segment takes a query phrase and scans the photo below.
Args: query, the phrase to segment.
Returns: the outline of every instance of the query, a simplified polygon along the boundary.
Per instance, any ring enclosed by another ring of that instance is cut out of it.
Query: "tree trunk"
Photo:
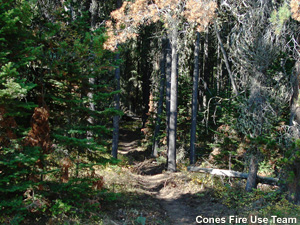
[[[113,131],[112,150],[112,156],[115,158],[117,158],[118,151],[119,135],[119,122],[120,118],[119,115],[115,115],[113,118]],[[115,71],[116,90],[119,91],[120,89],[120,67],[118,66]],[[116,110],[120,110],[120,95],[118,92],[114,97],[115,108]],[[117,0],[116,3],[117,8],[120,8],[122,5],[122,0]],[[117,62],[118,62],[120,58],[120,55],[121,54],[117,53],[115,58]]]
[[[152,156],[157,158],[158,154],[159,142],[159,137],[158,139],[160,129],[161,119],[162,110],[163,106],[164,90],[164,85],[166,73],[165,67],[166,65],[166,59],[167,55],[166,48],[166,43],[167,45],[165,38],[162,41],[162,49],[163,51],[160,64],[161,77],[160,78],[159,97],[159,99],[157,111],[157,115],[155,129],[153,140],[153,147]]]
[[[95,85],[95,78],[89,78],[89,93],[88,91],[87,96],[89,100],[89,108],[91,111],[95,111],[95,105],[93,101],[94,101],[93,92],[93,85]],[[89,126],[93,126],[94,124],[94,118],[93,116],[89,116],[87,120]],[[87,139],[92,139],[93,137],[93,132],[90,130],[88,130],[87,133]]]
[[[96,25],[97,12],[98,8],[98,4],[96,0],[92,0],[90,3],[89,8],[90,16],[90,20],[91,28],[94,29],[95,29]],[[89,100],[89,108],[91,111],[95,111],[94,96],[94,90],[93,86],[95,85],[95,78],[91,77],[90,77],[88,81],[89,85],[89,90],[87,94],[87,96]],[[89,126],[93,126],[95,122],[95,120],[93,116],[89,116],[87,120]],[[94,136],[92,131],[88,129],[87,134],[87,139],[92,139],[93,137]]]
[[[203,57],[202,68],[203,86],[204,86],[202,94],[202,105],[205,110],[207,106],[207,92],[209,76],[208,73],[207,65],[209,57],[208,46],[209,42],[208,37],[208,27],[205,34],[205,38],[203,46]],[[207,130],[207,127],[206,128]]]
[[[296,159],[290,166],[288,171],[289,171],[292,173],[293,179],[291,179],[291,174],[290,174],[286,176],[286,180],[288,180],[286,187],[287,187],[288,195],[288,200],[298,205],[300,205],[300,163],[299,159]]]
[[[169,137],[168,158],[168,165],[167,167],[168,171],[175,172],[176,170],[176,139],[177,117],[177,98],[178,80],[177,61],[178,57],[177,46],[177,42],[178,32],[175,24],[171,32],[172,59],[171,70],[171,81],[170,102],[170,112],[169,133]]]
[[[147,28],[139,35],[140,39],[139,45],[141,61],[139,71],[140,69],[140,74],[142,74],[142,92],[143,102],[142,123],[142,128],[145,128],[149,114],[149,106],[150,100],[149,102],[150,96],[150,83],[151,71],[152,73],[150,66],[151,57],[149,53],[151,48],[150,44],[151,44],[150,40],[151,32],[150,28]]]
[[[194,164],[195,162],[195,149],[196,135],[197,115],[197,104],[198,90],[199,70],[199,52],[200,46],[199,48],[200,42],[200,34],[201,33],[197,32],[197,36],[195,45],[194,62],[194,67],[193,82],[193,86],[192,105],[192,118],[191,129],[190,148],[190,164]]]
[[[257,159],[255,155],[252,155],[250,160],[249,173],[247,180],[246,186],[245,190],[248,192],[252,192],[252,190],[257,188],[257,177],[258,167],[258,163]]]
[[[99,3],[97,3],[97,0],[92,0],[90,4],[89,12],[91,13],[91,28],[94,29],[96,28],[96,20],[98,15],[97,15],[99,7]]]
[[[217,95],[219,96],[223,85],[222,84],[222,63],[221,52],[220,45],[218,45],[217,56],[217,74],[216,83]]]
[[[300,124],[300,108],[298,103],[299,97],[299,83],[300,65],[300,61],[296,61],[294,68],[295,67],[291,83],[292,83],[293,87],[293,93],[290,104],[290,118],[289,125],[296,130],[297,129],[294,124]],[[293,163],[290,164],[286,169],[287,171],[291,171],[293,175],[293,179],[289,179],[291,175],[286,175],[288,195],[289,200],[294,203],[300,205],[300,162],[298,158],[296,158]],[[294,137],[297,138],[299,137]]]
[[[112,150],[112,156],[115,158],[117,158],[118,151],[119,133],[119,122],[120,118],[119,115],[115,115],[113,118],[113,131]],[[120,89],[120,67],[118,66],[115,71],[116,90],[119,91]],[[115,108],[116,110],[120,110],[120,95],[118,92],[114,97]],[[118,61],[120,57],[120,55],[118,52],[116,55],[116,61]]]
[[[289,125],[292,126],[294,121],[295,121],[300,124],[300,110],[298,102],[299,96],[299,79],[298,79],[300,72],[300,63],[298,60],[295,65],[295,71],[292,76],[292,80],[291,82],[293,86],[293,94],[290,103],[290,114]]]
[[[166,52],[167,50],[166,61],[166,129],[167,143],[167,147],[169,147],[169,131],[170,113],[170,99],[171,81],[171,60],[172,62],[171,55],[171,50],[170,41],[168,38],[167,43],[167,47]]]

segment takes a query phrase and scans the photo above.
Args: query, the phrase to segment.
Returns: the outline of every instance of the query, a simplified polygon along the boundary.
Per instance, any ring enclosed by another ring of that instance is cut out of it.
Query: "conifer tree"
[[[73,182],[71,178],[82,172],[82,167],[92,171],[92,166],[96,164],[102,164],[110,160],[102,155],[111,134],[108,126],[111,116],[119,113],[110,107],[113,98],[111,72],[113,68],[110,61],[111,55],[102,48],[105,38],[103,29],[99,28],[91,29],[88,13],[81,8],[82,5],[69,2],[55,3],[51,1],[44,5],[40,0],[34,5],[25,1],[0,1],[0,152],[0,193],[3,198],[0,203],[1,212],[6,216],[8,222],[13,219],[17,223],[22,220],[28,212],[30,201],[26,202],[24,194],[35,191],[48,196],[66,185],[71,185],[67,191],[76,198],[80,198],[77,192],[73,193],[78,184],[84,186],[84,180]],[[43,180],[44,175],[55,172],[60,180]],[[49,199],[49,207],[56,203],[56,199]],[[76,168],[71,175],[68,168],[72,166]],[[44,186],[47,186],[47,193],[43,192]],[[73,205],[81,203],[74,201]]]
[[[67,9],[70,5],[65,4],[66,9],[61,7],[52,12],[56,19],[55,23],[50,23],[47,20],[43,25],[39,24],[42,39],[40,40],[45,47],[40,54],[42,59],[38,68],[47,68],[46,71],[40,70],[36,72],[41,76],[44,82],[45,101],[49,103],[50,111],[50,121],[52,125],[52,135],[54,144],[57,146],[57,153],[60,158],[68,157],[76,164],[78,168],[85,165],[80,158],[84,156],[88,158],[90,162],[101,162],[100,152],[104,150],[105,140],[109,136],[109,132],[106,126],[110,118],[110,113],[115,111],[108,106],[112,100],[112,96],[107,75],[112,68],[108,60],[109,58],[103,51],[104,34],[102,29],[93,29],[90,32],[90,21],[85,13],[79,12],[80,8],[73,6],[72,11]],[[52,13],[48,8],[48,14]]]
[[[28,29],[31,23],[32,16],[29,4],[23,1],[0,1],[0,104],[0,192],[1,198],[0,207],[2,215],[14,215],[16,223],[21,221],[26,211],[23,205],[23,193],[35,183],[29,179],[32,174],[38,173],[35,165],[40,156],[40,152],[38,147],[26,147],[23,140],[27,135],[27,133],[30,128],[30,124],[22,121],[30,119],[32,108],[35,106],[28,95],[36,85],[30,81],[31,71],[27,68],[32,60],[36,59],[36,52],[40,49],[34,46],[33,40],[33,36],[30,30]]]

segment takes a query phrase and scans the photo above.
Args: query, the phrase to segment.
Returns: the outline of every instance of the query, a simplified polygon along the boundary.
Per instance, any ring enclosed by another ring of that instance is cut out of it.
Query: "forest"
[[[300,224],[300,23],[300,0],[81,0],[0,0],[0,224],[75,224],[132,225],[245,224]]]

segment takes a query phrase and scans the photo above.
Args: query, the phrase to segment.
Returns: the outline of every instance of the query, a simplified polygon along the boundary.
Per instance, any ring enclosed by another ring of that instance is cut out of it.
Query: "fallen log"
[[[188,171],[195,172],[208,173],[214,175],[231,177],[236,178],[247,179],[248,177],[248,173],[244,173],[230,170],[219,169],[207,168],[202,168],[193,166],[189,166],[188,169]],[[279,179],[277,178],[267,177],[257,176],[257,183],[260,183],[272,185],[278,185]]]

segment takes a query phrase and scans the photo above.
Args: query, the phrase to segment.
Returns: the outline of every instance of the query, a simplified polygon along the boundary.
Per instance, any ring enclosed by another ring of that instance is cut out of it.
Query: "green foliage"
[[[283,27],[289,18],[290,18],[291,14],[290,10],[289,5],[286,1],[279,9],[278,11],[276,10],[273,11],[271,15],[270,21],[274,27],[275,32],[278,34],[280,34],[283,28]]]
[[[291,203],[287,199],[282,196],[282,198],[274,204],[266,206],[263,210],[260,211],[263,216],[267,217],[271,215],[273,215],[282,218],[297,217],[298,221],[299,219],[299,213],[300,207]]]
[[[14,68],[11,62],[10,62],[3,66],[2,66],[0,74],[1,83],[3,87],[0,91],[0,98],[4,100],[5,98],[12,99],[18,98],[20,99],[25,97],[27,93],[28,89],[21,86],[22,82],[16,82],[15,80],[18,75],[16,68]]]
[[[299,214],[300,207],[289,202],[286,198],[286,194],[277,190],[273,190],[269,188],[264,189],[257,189],[252,192],[245,192],[244,188],[237,183],[238,182],[233,181],[230,185],[226,183],[225,185],[220,183],[215,186],[215,196],[221,200],[221,202],[231,208],[239,211],[239,216],[257,215],[261,217],[270,218],[273,216],[277,216],[281,218],[285,218],[294,217]]]
[[[51,208],[50,209],[51,212],[53,216],[56,216],[54,217],[60,216],[70,211],[70,210],[72,206],[69,205],[65,203],[59,199],[57,199],[53,202],[55,202]]]
[[[31,101],[24,102],[29,93],[36,85],[27,79],[30,73],[27,66],[30,61],[35,58],[35,47],[32,42],[32,37],[31,32],[28,28],[32,17],[30,8],[28,3],[24,1],[0,1],[0,84],[0,155],[0,194],[2,197],[0,204],[1,218],[3,223],[16,224],[23,220],[27,213],[23,200],[23,193],[33,185],[33,181],[28,178],[32,175],[36,175],[40,172],[35,167],[36,162],[40,157],[40,152],[38,148],[27,147],[23,146],[23,139],[29,128],[29,123],[16,124],[16,122],[22,118],[26,117],[35,105]]]
[[[84,214],[99,209],[99,203],[87,204],[87,198],[94,198],[99,191],[93,190],[99,179],[87,174],[94,165],[104,164],[110,161],[105,151],[111,135],[109,124],[112,116],[122,113],[113,109],[111,103],[114,94],[111,70],[115,69],[111,62],[112,54],[103,50],[104,30],[100,28],[91,31],[89,14],[82,9],[80,4],[76,4],[71,1],[65,1],[66,7],[73,3],[73,14],[58,5],[43,5],[39,2],[25,1],[0,1],[0,178],[0,193],[3,197],[0,204],[1,216],[1,223],[18,224],[25,219],[34,217],[38,218],[42,215],[57,217],[61,214],[74,214],[73,209],[78,207]],[[33,108],[38,106],[49,111],[50,117],[45,116],[45,121],[50,124],[50,131],[44,128],[45,124],[36,124],[36,118],[31,118],[34,113]],[[60,160],[65,157],[70,158],[69,172],[64,166]],[[60,183],[64,171],[65,175],[66,183]],[[87,179],[73,180],[73,177],[90,177]],[[42,142],[48,134],[51,139],[46,142]],[[50,145],[46,152],[45,144]]]

